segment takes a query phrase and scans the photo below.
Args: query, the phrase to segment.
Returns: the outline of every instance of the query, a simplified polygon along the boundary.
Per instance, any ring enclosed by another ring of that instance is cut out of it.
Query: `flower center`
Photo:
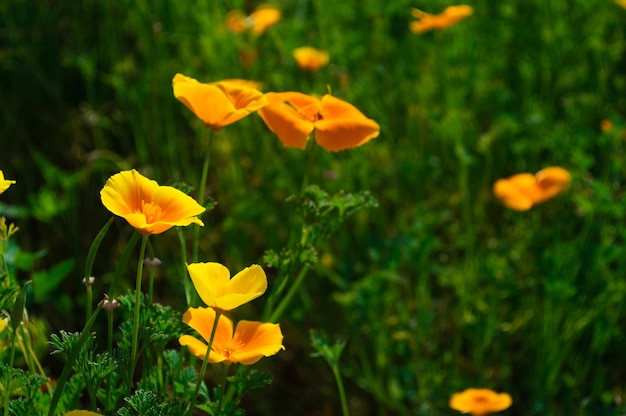
[[[228,341],[225,345],[214,345],[212,349],[218,353],[222,355],[228,359],[229,361],[233,355],[241,351],[245,345],[243,342],[232,339]]]
[[[322,118],[319,105],[317,103],[313,103],[299,109],[298,111],[301,116],[308,121],[314,123]]]
[[[162,217],[164,213],[160,206],[156,205],[151,202],[149,202],[142,200],[141,205],[141,209],[136,210],[137,213],[141,213],[145,216],[147,224],[155,223]]]

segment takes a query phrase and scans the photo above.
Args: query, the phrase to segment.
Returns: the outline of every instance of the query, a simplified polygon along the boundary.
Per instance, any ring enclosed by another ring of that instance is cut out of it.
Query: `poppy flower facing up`
[[[282,345],[283,337],[279,324],[266,323],[241,320],[235,328],[232,321],[222,314],[218,322],[208,361],[212,363],[224,362],[229,363],[240,363],[246,365],[254,364],[263,357],[267,357],[275,354],[285,347]],[[212,330],[216,317],[216,311],[210,308],[189,308],[183,316],[183,322],[198,332],[206,341],[210,340]],[[188,347],[191,353],[203,360],[207,352],[208,344],[190,335],[184,335],[179,338],[180,344]]]
[[[318,71],[322,67],[327,65],[329,61],[329,56],[328,52],[316,49],[315,48],[306,46],[294,49],[293,52],[293,56],[297,64],[301,69],[313,72]]]
[[[468,5],[458,5],[454,6],[448,6],[443,13],[435,15],[430,14],[414,8],[412,9],[411,13],[417,20],[410,23],[410,29],[413,33],[420,34],[436,29],[445,29],[473,14],[473,8]]]
[[[451,398],[449,404],[450,407],[463,413],[469,413],[475,416],[480,416],[504,410],[508,408],[512,405],[512,399],[510,395],[506,393],[497,393],[488,389],[480,389],[470,388],[460,393],[455,393]]]
[[[571,176],[569,172],[562,168],[558,167],[550,167],[542,170],[533,175],[529,173],[525,173],[517,174],[505,179],[501,179],[495,182],[493,189],[494,194],[501,200],[503,204],[512,209],[520,211],[525,211],[540,203],[544,202],[565,190],[569,185],[571,181]]]
[[[304,149],[311,134],[315,129],[315,140],[323,148],[328,151],[339,151],[359,146],[377,137],[380,131],[379,125],[373,120],[368,118],[354,106],[329,94],[323,96],[321,100],[311,96],[297,92],[266,93],[269,104],[259,110],[259,114],[269,129],[276,134],[284,146]]]
[[[232,79],[210,83],[201,83],[194,79],[181,74],[176,74],[172,81],[174,96],[204,122],[206,126],[216,131],[245,117],[268,103],[261,92],[252,86],[259,85],[251,81]]]
[[[267,288],[267,278],[265,273],[259,265],[253,265],[244,269],[238,273],[231,279],[229,270],[224,266],[218,263],[212,262],[207,263],[195,263],[187,265],[187,269],[198,294],[204,303],[208,306],[220,312],[233,310],[239,306],[257,298],[263,294]]]
[[[145,235],[160,234],[174,226],[186,226],[193,223],[203,226],[205,224],[196,216],[205,211],[194,199],[177,189],[169,186],[161,186],[156,182],[145,177],[134,169],[127,171],[123,171],[110,177],[100,193],[103,205],[114,214],[122,217],[139,232]]]
[[[7,190],[11,185],[16,183],[16,181],[14,180],[6,180],[2,171],[0,169],[0,194]]]
[[[247,16],[240,10],[234,10],[228,13],[226,19],[226,24],[229,30],[236,33],[243,33],[249,30],[253,35],[257,36],[261,35],[281,19],[281,12],[276,8],[269,6],[259,6],[254,12]]]

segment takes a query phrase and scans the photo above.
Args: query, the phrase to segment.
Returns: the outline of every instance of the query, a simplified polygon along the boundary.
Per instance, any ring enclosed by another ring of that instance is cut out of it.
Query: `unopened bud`
[[[86,286],[92,286],[95,282],[95,277],[91,276],[90,277],[86,278],[88,277],[83,278],[82,283]]]
[[[119,303],[115,298],[111,301],[109,301],[107,293],[106,295],[105,293],[102,308],[108,311],[111,311],[119,307]]]
[[[151,259],[147,258],[144,259],[144,265],[151,267],[157,267],[161,265],[161,260],[158,258],[156,257]]]

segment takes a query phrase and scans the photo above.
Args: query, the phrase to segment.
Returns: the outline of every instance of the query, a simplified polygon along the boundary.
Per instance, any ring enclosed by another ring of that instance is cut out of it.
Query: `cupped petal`
[[[220,123],[222,127],[233,123],[243,118],[265,106],[268,102],[264,94],[255,88],[246,87],[242,81],[226,80],[213,84],[220,89],[233,106],[233,110],[222,119]]]
[[[265,123],[269,130],[276,134],[285,147],[292,147],[304,149],[310,135],[314,128],[314,123],[304,118],[291,106],[283,102],[271,102],[257,112]]]
[[[512,399],[510,395],[506,393],[500,393],[487,389],[481,389],[469,388],[462,392],[453,394],[448,405],[454,409],[464,413],[469,413],[476,416],[483,415],[504,410],[508,408],[512,405]]]
[[[151,201],[154,191],[159,187],[158,183],[145,177],[135,170],[122,171],[110,177],[101,191],[101,199],[104,206],[115,215],[124,217],[129,214],[133,214],[142,210],[142,201]]]
[[[162,213],[159,219],[159,222],[175,225],[188,225],[192,223],[203,225],[202,221],[196,217],[206,209],[196,202],[192,197],[173,187],[167,186],[161,186],[154,191],[152,198],[152,203],[160,208]]]
[[[11,185],[16,183],[16,181],[14,180],[9,180],[5,179],[3,172],[0,170],[0,194],[7,190]]]
[[[493,191],[495,195],[503,204],[509,208],[520,211],[524,211],[529,209],[533,206],[540,194],[537,185],[536,177],[529,173],[516,174],[509,178],[496,181],[493,186]]]
[[[306,47],[302,47],[294,49],[292,53],[295,60],[298,66],[302,69],[310,71],[317,71],[322,67],[328,64],[329,60],[329,56],[328,52],[316,49],[312,47],[304,46]]]
[[[281,12],[277,9],[273,7],[267,6],[263,6],[252,12],[249,18],[252,22],[252,33],[258,36],[265,32],[267,29],[279,21],[281,17]]]
[[[542,202],[547,200],[562,192],[568,188],[571,182],[571,174],[566,170],[560,167],[549,167],[539,171],[535,175],[539,187],[542,193],[537,202]]]
[[[230,273],[228,269],[219,263],[213,262],[195,263],[187,265],[187,269],[196,290],[201,299],[207,306],[219,308],[218,300],[223,294],[227,292],[230,279]]]
[[[186,346],[192,354],[199,358],[199,359],[204,360],[207,350],[208,345],[190,335],[184,335],[179,338],[179,342],[181,346]],[[212,350],[209,356],[209,362],[213,363],[217,363],[225,361],[226,357]]]
[[[283,343],[283,336],[278,324],[256,322],[243,320],[237,324],[233,338],[233,343],[242,346],[232,355],[231,360],[237,362],[247,365],[254,364],[263,356],[267,357],[275,354],[282,349],[284,349]]]
[[[255,264],[245,268],[234,276],[229,283],[229,293],[239,293],[254,296],[252,299],[262,295],[267,290],[267,278],[265,273],[261,266]]]

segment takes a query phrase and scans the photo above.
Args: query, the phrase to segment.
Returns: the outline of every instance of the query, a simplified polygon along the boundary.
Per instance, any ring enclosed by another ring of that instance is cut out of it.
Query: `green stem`
[[[341,376],[339,369],[337,365],[333,365],[332,370],[337,386],[340,398],[341,405],[342,411],[343,416],[349,416],[349,412],[344,388]]]
[[[92,289],[91,285],[87,284],[86,288],[87,290],[86,312],[86,317],[85,322],[87,322],[92,312],[92,306],[91,308],[93,298]]]
[[[131,386],[137,359],[138,338],[139,332],[139,323],[141,303],[141,283],[143,270],[145,251],[149,235],[143,235],[140,248],[139,257],[137,268],[136,285],[135,291],[136,295],[135,302],[133,335],[130,365],[128,377],[128,388],[130,392]]]
[[[113,344],[113,310],[107,310],[107,332],[108,330],[107,339],[107,351],[110,357],[112,356]],[[112,373],[107,374],[107,386],[105,407],[106,411],[111,410],[112,406],[110,402],[111,397],[111,393],[112,385],[111,387],[112,379]]]
[[[208,362],[219,320],[222,314],[222,313],[216,310],[216,314],[207,347],[207,351],[204,358],[198,378],[196,386],[191,401],[188,411],[188,415],[192,415],[195,404],[204,376]]]
[[[204,202],[206,184],[207,180],[209,164],[210,160],[210,153],[212,145],[214,132],[211,130],[208,137],[207,142],[207,146],[204,160],[200,182],[198,192],[198,202],[203,206],[205,206],[205,200]],[[195,263],[198,261],[199,244],[199,239],[200,227],[195,225],[194,229],[193,244],[192,258],[192,262]]]
[[[190,277],[187,271],[187,263],[186,244],[182,227],[177,227],[177,231],[181,249],[181,258],[183,282],[184,290],[187,303],[187,307],[192,307],[197,305],[197,296],[195,296],[195,291]]]
[[[148,300],[148,304],[152,304],[153,294],[153,290],[155,271],[155,267],[156,266],[152,265],[148,268],[149,277]],[[154,252],[152,245],[148,242],[147,248],[148,252],[148,256],[150,260],[154,260],[155,259]]]
[[[280,317],[301,285],[309,269],[309,265],[304,265],[299,274],[291,287],[276,309],[272,313],[269,318],[269,322],[276,322]]]
[[[17,327],[13,327],[13,332],[11,342],[11,346],[9,362],[9,370],[6,375],[7,379],[4,384],[5,391],[4,408],[4,416],[9,416],[9,406],[11,391],[11,381],[10,374],[12,373],[9,371],[13,368],[14,362],[16,345],[17,331]]]

